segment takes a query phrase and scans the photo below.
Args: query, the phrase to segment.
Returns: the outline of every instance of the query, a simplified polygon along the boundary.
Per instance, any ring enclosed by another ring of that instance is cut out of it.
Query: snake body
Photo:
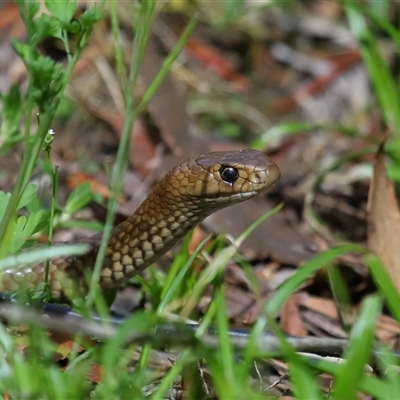
[[[217,152],[190,159],[169,171],[153,189],[139,207],[129,218],[113,229],[107,248],[99,283],[101,288],[114,288],[142,271],[170,249],[194,227],[210,214],[218,210],[254,197],[270,188],[280,177],[279,169],[273,161],[260,152],[253,150],[244,150],[229,152]],[[85,273],[93,268],[100,240],[97,236],[90,239],[91,250],[83,256],[53,260],[50,264],[49,282],[53,299],[68,298],[68,288],[73,286],[83,290],[87,289]],[[0,291],[12,291],[36,285],[44,281],[45,265],[41,263],[33,266],[24,266],[4,271],[0,278]]]

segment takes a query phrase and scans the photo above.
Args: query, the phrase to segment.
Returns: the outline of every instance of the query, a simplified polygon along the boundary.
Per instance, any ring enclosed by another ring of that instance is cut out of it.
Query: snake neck
[[[198,206],[196,199],[188,201],[188,199],[180,196],[169,185],[167,189],[161,183],[150,193],[147,198],[131,216],[113,230],[108,246],[100,281],[101,287],[115,287],[143,270],[171,248],[179,241],[195,226],[211,213]]]

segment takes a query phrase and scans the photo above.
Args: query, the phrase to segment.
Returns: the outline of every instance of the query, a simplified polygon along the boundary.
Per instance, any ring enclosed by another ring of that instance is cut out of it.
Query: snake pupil
[[[221,176],[224,181],[228,183],[232,183],[237,179],[239,175],[237,169],[232,167],[223,166],[220,171]]]

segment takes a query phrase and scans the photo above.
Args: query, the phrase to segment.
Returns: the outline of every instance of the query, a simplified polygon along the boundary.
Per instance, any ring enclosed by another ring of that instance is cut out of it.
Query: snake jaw
[[[218,209],[219,208],[223,208],[231,204],[233,204],[232,202],[236,203],[243,202],[243,201],[251,199],[257,196],[260,193],[257,191],[251,191],[253,192],[238,193],[230,195],[232,196],[226,197],[217,197],[213,199],[210,199],[210,203],[215,203]]]

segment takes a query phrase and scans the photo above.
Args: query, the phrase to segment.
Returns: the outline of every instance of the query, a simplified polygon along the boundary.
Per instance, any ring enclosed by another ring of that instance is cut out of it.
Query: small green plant
[[[18,204],[17,209],[18,211],[24,207],[30,207],[30,212],[26,215],[20,215],[14,222],[14,226],[12,227],[13,235],[9,250],[10,254],[15,254],[23,248],[32,244],[32,241],[28,240],[35,234],[43,230],[48,224],[48,216],[41,207],[37,207],[36,189],[36,185],[30,183],[25,189]],[[11,193],[0,192],[0,219],[2,219],[11,197]]]
[[[23,142],[24,151],[20,169],[14,189],[5,209],[0,224],[0,256],[5,257],[12,241],[15,215],[22,196],[36,166],[50,129],[51,124],[65,89],[71,77],[75,65],[81,54],[90,33],[94,26],[103,16],[103,11],[99,8],[92,8],[83,13],[77,22],[72,20],[77,7],[77,2],[59,2],[51,0],[44,2],[51,16],[44,14],[38,15],[40,5],[34,1],[19,0],[17,3],[27,31],[27,42],[13,40],[13,47],[24,63],[28,74],[28,89],[26,93],[22,93],[16,86],[12,86],[8,94],[1,96],[3,115],[0,131],[1,152],[8,151],[16,142]],[[41,54],[38,50],[39,43],[50,36],[62,40],[68,56],[68,63],[66,67]],[[68,43],[68,33],[75,33],[78,38],[78,44],[74,54],[70,54]],[[38,115],[37,128],[33,131],[35,113]]]

